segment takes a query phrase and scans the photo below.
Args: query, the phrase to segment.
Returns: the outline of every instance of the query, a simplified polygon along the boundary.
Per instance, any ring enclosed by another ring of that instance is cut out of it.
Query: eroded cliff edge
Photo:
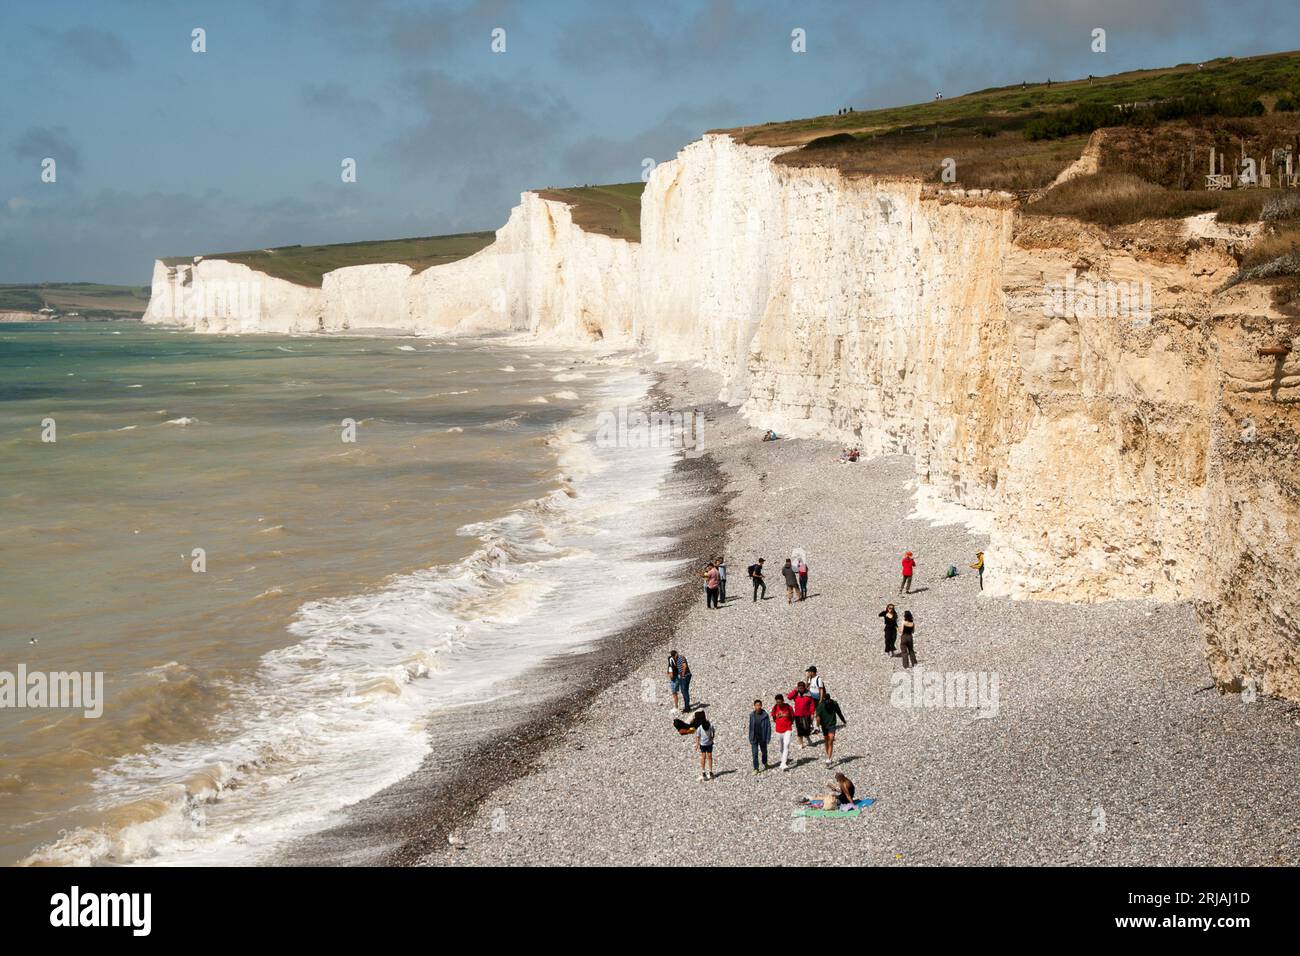
[[[913,454],[919,479],[941,498],[991,516],[990,591],[1071,601],[1137,597],[1195,601],[1204,622],[1210,671],[1223,688],[1254,682],[1262,692],[1300,700],[1300,361],[1295,327],[1255,284],[1224,287],[1238,269],[1232,251],[1247,235],[1168,222],[1106,230],[1069,220],[1023,216],[1009,199],[772,163],[781,149],[743,146],[711,134],[655,169],[643,195],[640,245],[579,230],[565,205],[526,193],[493,244],[464,260],[413,274],[406,265],[358,266],[327,273],[321,289],[307,289],[216,260],[155,268],[155,299],[145,320],[178,322],[201,331],[316,331],[383,326],[444,333],[519,331],[566,343],[602,341],[638,347],[664,359],[698,361],[724,375],[724,395],[753,422],[786,433],[852,442],[868,453]],[[1045,289],[1065,284],[1144,289],[1149,305],[1117,315],[1096,297],[1062,309],[1045,308]],[[242,282],[256,288],[255,302],[229,302]],[[1261,358],[1259,347],[1290,345],[1285,356]]]

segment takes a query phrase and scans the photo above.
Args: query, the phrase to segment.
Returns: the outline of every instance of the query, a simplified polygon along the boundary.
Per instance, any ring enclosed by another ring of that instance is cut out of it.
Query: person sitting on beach
[[[766,442],[778,440],[778,436],[773,430],[769,429],[765,433],[762,440]]]
[[[856,809],[856,788],[852,781],[841,772],[836,772],[833,777],[823,785],[824,794],[817,796],[801,798],[798,803],[805,806],[820,804],[819,809],[829,811]]]
[[[807,747],[811,741],[813,718],[815,714],[816,702],[808,692],[807,685],[801,680],[787,695],[794,712],[795,732],[801,747]]]
[[[852,781],[841,772],[836,772],[831,780],[827,781],[825,785],[825,793],[821,798],[821,809],[828,811],[855,809],[856,788]]]
[[[713,780],[713,754],[715,734],[715,728],[707,718],[704,711],[700,711],[693,723],[697,726],[695,730],[697,750],[699,754],[701,771],[698,781]]]

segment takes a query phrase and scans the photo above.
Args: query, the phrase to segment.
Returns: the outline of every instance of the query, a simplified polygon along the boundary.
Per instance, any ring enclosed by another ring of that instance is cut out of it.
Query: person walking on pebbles
[[[780,745],[780,769],[786,772],[794,721],[794,710],[785,700],[783,694],[776,694],[771,712],[771,720]]]
[[[753,602],[757,602],[760,598],[760,589],[761,595],[765,600],[766,594],[766,588],[765,581],[763,577],[763,569],[765,562],[765,558],[760,557],[757,562],[748,567],[748,572],[753,584]]]
[[[912,551],[906,551],[902,561],[902,580],[900,584],[899,593],[901,594],[905,592],[910,594],[914,569],[916,565]]]
[[[695,721],[695,732],[697,749],[700,761],[700,773],[698,780],[702,782],[713,779],[713,754],[715,735],[715,728],[708,719],[704,711],[700,711]]]
[[[795,596],[798,591],[798,578],[790,558],[787,558],[782,568],[782,573],[787,590],[787,604],[795,602]]]
[[[772,722],[764,708],[760,699],[755,699],[749,716],[748,729],[748,737],[751,747],[753,772],[756,776],[763,770],[769,769],[768,756],[768,747],[772,734]],[[761,771],[760,768],[760,754],[761,756]]]
[[[726,584],[727,578],[725,556],[719,556],[715,564],[717,569],[719,582],[719,603],[726,603]]]
[[[884,654],[891,657],[895,654],[897,635],[898,618],[895,606],[888,603],[885,608],[878,616],[884,619]]]
[[[976,561],[969,566],[978,572],[979,590],[983,591],[984,557],[984,551],[976,551]]]
[[[794,712],[795,734],[799,741],[801,748],[807,747],[811,742],[813,723],[815,716],[816,702],[808,692],[807,685],[801,680],[789,693],[790,702]]]
[[[830,768],[833,764],[833,756],[834,744],[837,728],[843,726],[847,726],[847,721],[839,704],[831,696],[828,690],[823,689],[821,698],[816,707],[816,715],[822,730],[825,749],[825,765]]]
[[[804,558],[800,557],[796,569],[800,594],[799,600],[803,601],[807,599],[808,567]]]
[[[906,669],[918,665],[914,647],[915,625],[911,611],[904,611],[904,616],[900,649],[900,655],[903,660],[903,667]]]
[[[810,665],[805,672],[805,679],[804,683],[815,707],[820,701],[825,689],[825,683],[818,674],[816,666]],[[820,730],[820,721],[818,721],[819,728]]]
[[[691,674],[687,660],[684,655],[680,655],[674,648],[669,654],[667,668],[667,674],[673,701],[672,713],[678,713],[678,698],[681,694],[681,713],[689,712],[691,708],[689,693]]]

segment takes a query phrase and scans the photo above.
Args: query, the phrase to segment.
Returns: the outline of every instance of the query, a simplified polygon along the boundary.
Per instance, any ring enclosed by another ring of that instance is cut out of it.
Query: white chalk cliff
[[[934,497],[991,515],[988,588],[994,593],[1075,601],[1141,597],[1195,601],[1205,625],[1208,666],[1223,688],[1254,682],[1260,691],[1300,701],[1300,343],[1263,288],[1246,283],[1218,292],[1237,269],[1230,247],[1248,238],[1229,230],[1193,235],[1180,223],[1149,223],[1114,230],[1021,214],[1010,200],[898,180],[846,179],[835,171],[774,163],[781,150],[738,145],[726,135],[709,135],[653,171],[642,200],[640,244],[583,232],[563,205],[526,192],[492,245],[465,259],[416,274],[402,265],[359,266],[328,273],[320,289],[303,288],[221,260],[154,268],[155,295],[145,319],[214,332],[299,332],[384,327],[447,333],[522,331],[560,343],[610,342],[642,348],[660,359],[698,361],[724,375],[724,399],[741,405],[750,421],[783,433],[853,442],[869,453],[908,453]],[[1077,283],[1112,289],[1140,283],[1151,309],[1117,316],[1082,295],[1068,309],[1044,309],[1046,287]],[[1262,344],[1291,344],[1289,355],[1261,360]],[[242,282],[257,294],[230,302]]]

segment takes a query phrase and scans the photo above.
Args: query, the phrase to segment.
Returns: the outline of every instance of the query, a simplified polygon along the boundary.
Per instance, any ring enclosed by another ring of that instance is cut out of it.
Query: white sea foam
[[[160,747],[118,761],[98,776],[95,786],[103,800],[145,808],[129,826],[72,831],[32,854],[27,862],[90,863],[237,864],[267,862],[292,838],[337,824],[345,808],[412,773],[429,751],[428,724],[443,707],[491,700],[508,681],[550,657],[587,646],[619,625],[628,601],[672,585],[675,562],[646,561],[642,555],[662,552],[672,543],[663,536],[691,503],[660,497],[660,483],[674,461],[671,448],[597,448],[595,411],[630,395],[643,400],[647,376],[613,375],[589,395],[591,411],[548,437],[564,477],[557,489],[490,521],[466,525],[459,532],[478,541],[474,551],[458,562],[392,578],[378,590],[305,604],[291,627],[299,642],[264,655],[255,675],[224,688],[229,697],[208,740]],[[601,601],[591,601],[592,567],[600,567]]]

